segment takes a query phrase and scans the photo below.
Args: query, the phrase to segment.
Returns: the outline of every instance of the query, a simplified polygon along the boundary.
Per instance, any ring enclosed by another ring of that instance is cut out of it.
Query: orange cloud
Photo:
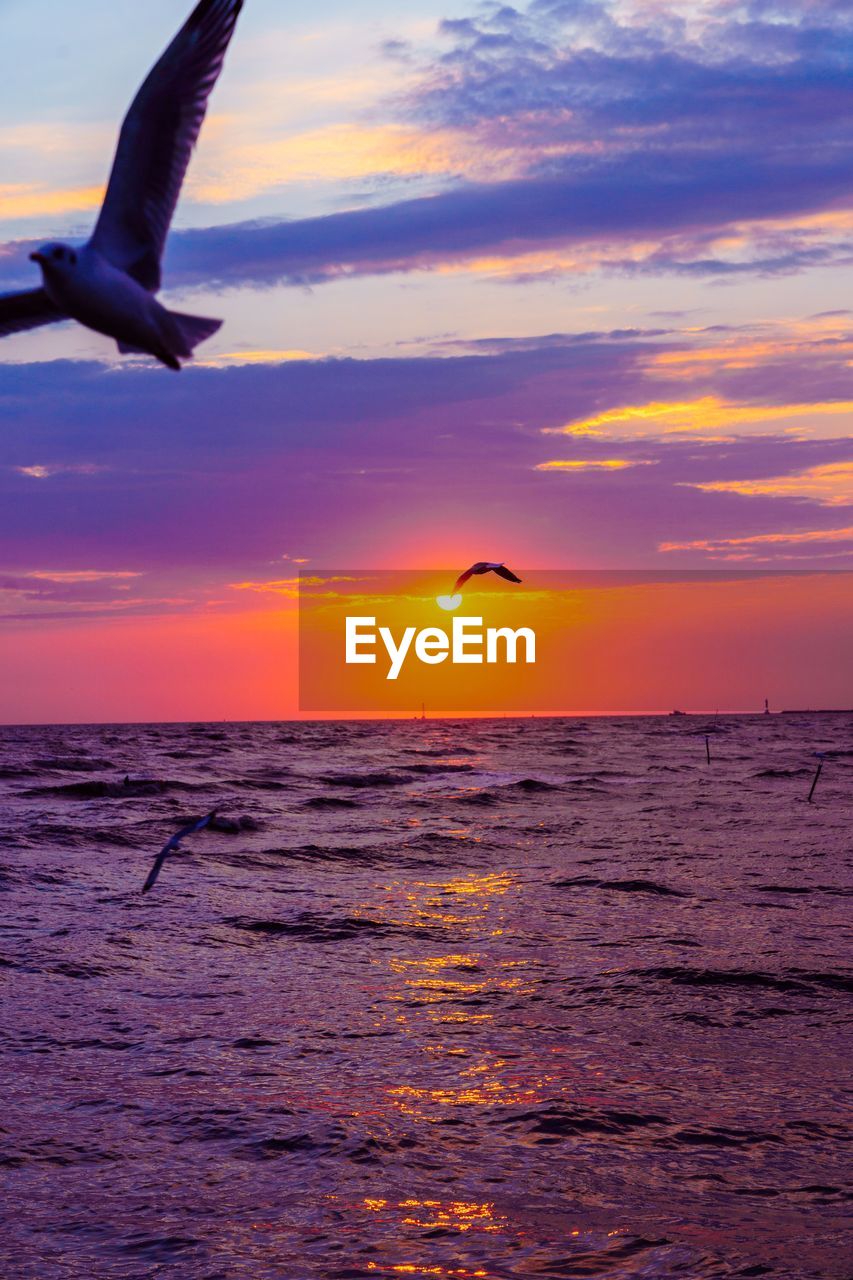
[[[689,483],[689,487],[711,492],[730,492],[750,496],[804,498],[829,506],[839,506],[853,504],[853,462],[842,462],[812,467],[797,474],[758,479]]]
[[[483,181],[516,178],[530,159],[513,148],[484,147],[465,130],[422,131],[408,126],[392,124],[370,125],[336,121],[301,133],[285,133],[248,142],[256,128],[224,128],[222,118],[206,128],[215,135],[212,145],[209,139],[197,170],[191,170],[186,190],[192,199],[217,204],[248,198],[287,184],[365,180],[374,176],[425,177],[464,173],[468,178]],[[232,140],[239,136],[240,144],[232,149]],[[222,146],[217,146],[217,132]]]
[[[611,470],[619,470],[644,465],[650,465],[649,461],[637,459],[633,460],[614,458],[610,459],[582,460],[551,460],[536,465],[535,470],[542,471],[556,471]]]
[[[773,546],[784,544],[799,545],[853,541],[853,525],[837,529],[771,533],[731,538],[705,539],[683,542],[666,542],[659,544],[658,551],[665,552],[690,551],[696,550],[708,552],[723,551],[734,548],[743,548]]]
[[[323,359],[323,355],[299,349],[264,349],[222,353],[205,359],[196,359],[194,363],[195,367],[216,368],[244,365],[281,364],[285,363]]]
[[[361,580],[347,576],[329,577],[311,577],[304,576],[266,581],[247,581],[228,584],[230,590],[249,591],[265,594],[273,594],[288,599],[298,599],[300,591],[310,587],[323,586],[332,583],[350,583]],[[293,563],[303,563],[301,560]]]
[[[0,184],[0,220],[62,214],[100,208],[105,189],[100,186],[50,190],[31,184]]]
[[[287,599],[297,599],[299,594],[299,578],[294,578],[273,580],[267,582],[257,581],[246,581],[227,584],[230,590],[239,591],[248,591],[260,593],[277,595]]]
[[[75,571],[31,571],[21,576],[33,579],[61,584],[74,584],[124,580],[136,578],[143,576],[140,572],[130,571],[114,571],[79,570]]]
[[[694,399],[677,401],[652,401],[621,406],[590,417],[575,419],[561,427],[544,429],[546,434],[583,435],[626,435],[637,436],[683,434],[697,434],[740,426],[761,424],[808,417],[839,417],[853,412],[853,401],[781,404],[777,405],[745,405],[727,401],[715,395],[708,395]]]

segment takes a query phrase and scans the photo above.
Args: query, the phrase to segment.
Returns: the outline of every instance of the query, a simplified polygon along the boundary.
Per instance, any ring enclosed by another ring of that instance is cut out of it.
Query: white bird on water
[[[176,372],[198,344],[221,328],[221,321],[171,312],[155,299],[161,284],[161,258],[186,171],[205,116],[208,98],[219,75],[244,0],[202,0],[142,85],[124,121],[104,202],[92,238],[80,250],[61,243],[47,243],[30,256],[42,269],[43,288],[0,297],[0,337],[70,318],[117,341],[119,352],[150,354]]]
[[[148,892],[154,886],[166,859],[171,853],[179,850],[181,840],[190,835],[200,831],[207,827],[216,816],[217,811],[214,810],[201,819],[185,826],[171,838],[158,855],[147,878],[142,890],[143,894]]]
[[[514,583],[519,583],[523,580],[519,578],[502,563],[477,562],[461,574],[454,585],[454,595],[473,576],[478,576],[492,571],[504,579]]]

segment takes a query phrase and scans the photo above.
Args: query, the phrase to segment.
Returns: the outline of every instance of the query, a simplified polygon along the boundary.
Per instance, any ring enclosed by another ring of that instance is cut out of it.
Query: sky
[[[537,0],[515,7],[454,0],[337,0],[310,7],[246,0],[177,213],[165,260],[166,303],[226,322],[179,376],[141,358],[119,357],[111,342],[71,324],[0,341],[0,720],[243,718],[296,714],[293,578],[303,566],[427,567],[497,558],[531,569],[853,569],[853,270],[853,14],[842,0],[692,3]],[[0,0],[0,292],[37,283],[27,253],[45,239],[85,240],[94,223],[121,119],[139,82],[191,8],[189,0],[80,0],[73,17],[59,0]]]

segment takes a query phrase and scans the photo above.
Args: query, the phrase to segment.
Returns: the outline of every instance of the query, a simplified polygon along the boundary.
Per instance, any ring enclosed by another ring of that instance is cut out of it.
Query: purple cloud
[[[275,220],[177,232],[170,241],[166,271],[173,285],[311,284],[346,276],[415,270],[483,255],[515,255],[577,245],[599,246],[589,259],[616,270],[720,276],[748,273],[773,274],[851,261],[853,246],[837,226],[796,227],[797,219],[849,207],[853,166],[853,26],[848,8],[833,4],[721,5],[705,15],[701,29],[666,11],[620,20],[600,4],[535,0],[524,10],[489,5],[480,16],[442,23],[449,50],[423,66],[415,90],[393,104],[398,118],[425,130],[458,130],[487,155],[492,150],[515,158],[516,177],[493,183],[458,181],[435,195],[293,221]],[[751,229],[742,252],[724,257],[713,242],[734,226],[771,220],[786,225]],[[0,282],[13,285],[25,278],[27,243],[0,252]],[[638,241],[653,246],[640,257],[626,251]]]
[[[284,552],[319,563],[393,563],[437,529],[449,537],[466,535],[472,526],[497,531],[509,547],[539,548],[540,563],[648,567],[659,562],[659,544],[853,527],[853,509],[794,497],[696,490],[694,484],[791,475],[851,458],[849,440],[802,439],[775,431],[735,439],[692,437],[542,434],[567,422],[619,407],[682,396],[685,387],[658,358],[692,350],[683,334],[570,335],[471,344],[476,353],[371,361],[336,360],[223,369],[188,369],[178,381],[141,367],[117,373],[72,363],[0,368],[0,410],[6,423],[0,443],[0,571],[20,585],[33,570],[97,570],[146,574],[130,583],[133,597],[172,601],[157,608],[194,607],[204,594],[220,597],[228,581],[281,578]],[[764,405],[827,400],[831,388],[850,397],[851,377],[843,345],[802,340],[802,348],[748,368],[713,361],[690,376],[689,393]],[[536,469],[550,459],[597,464],[615,459],[632,464],[621,469],[592,466],[548,474]],[[106,602],[129,594],[107,581],[78,589]],[[845,548],[836,541],[804,547],[814,565]],[[38,591],[56,596],[74,585],[62,581]],[[718,342],[733,335],[726,329],[705,336]]]

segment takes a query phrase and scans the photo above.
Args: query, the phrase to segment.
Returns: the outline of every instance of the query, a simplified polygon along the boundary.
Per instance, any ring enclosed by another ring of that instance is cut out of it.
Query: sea
[[[0,728],[0,1149],[1,1279],[331,1280],[736,1277],[845,1280],[850,1276],[850,865],[853,842],[853,714],[750,715]],[[151,893],[140,892],[156,853],[180,827],[216,808],[218,816],[168,857]]]

